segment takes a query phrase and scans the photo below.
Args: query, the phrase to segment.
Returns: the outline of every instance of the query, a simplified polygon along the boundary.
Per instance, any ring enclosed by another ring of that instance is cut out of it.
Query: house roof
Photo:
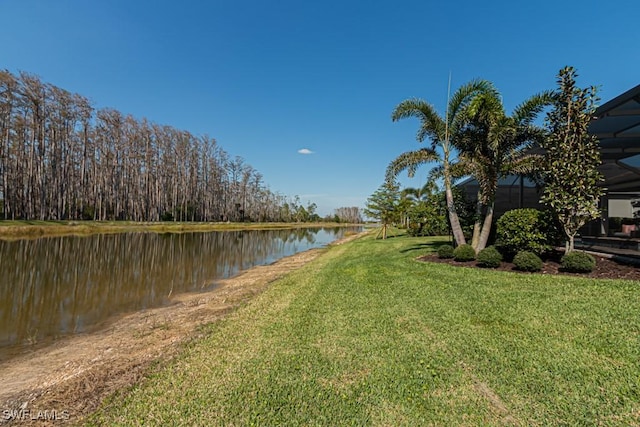
[[[605,184],[609,192],[640,192],[640,84],[609,101],[597,108],[589,128],[590,133],[594,134],[600,141],[602,164],[600,171],[605,175]]]

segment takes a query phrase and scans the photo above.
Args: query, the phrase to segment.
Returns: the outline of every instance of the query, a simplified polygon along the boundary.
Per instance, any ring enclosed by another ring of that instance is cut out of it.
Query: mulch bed
[[[493,270],[510,271],[523,274],[544,274],[563,275],[603,279],[613,279],[640,280],[640,266],[630,264],[624,260],[612,259],[600,256],[594,255],[596,262],[596,268],[590,273],[569,273],[561,270],[559,260],[562,254],[558,253],[544,261],[542,271],[535,273],[523,272],[515,269],[513,263],[503,261],[500,266]],[[437,254],[428,254],[417,259],[426,262],[443,263],[455,266],[471,268],[482,268],[477,266],[475,261],[465,262],[458,262],[451,259],[442,259],[438,258]]]

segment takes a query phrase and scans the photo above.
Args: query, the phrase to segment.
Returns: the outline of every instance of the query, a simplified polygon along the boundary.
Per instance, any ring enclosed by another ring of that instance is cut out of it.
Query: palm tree
[[[483,80],[474,80],[458,89],[448,101],[446,114],[443,119],[432,105],[420,99],[408,99],[397,105],[392,114],[392,121],[413,117],[420,120],[420,125],[416,138],[421,143],[428,137],[432,143],[430,147],[404,153],[392,161],[387,168],[387,180],[393,180],[402,170],[407,170],[410,177],[414,175],[418,166],[436,161],[441,167],[444,182],[447,210],[454,238],[458,245],[466,243],[464,235],[455,207],[453,198],[451,164],[454,154],[454,148],[453,141],[459,138],[466,124],[465,113],[472,100],[479,94],[493,90],[493,86],[490,82]]]
[[[476,221],[471,244],[477,252],[486,246],[492,226],[495,197],[499,179],[509,174],[530,174],[535,170],[539,156],[531,153],[530,148],[541,141],[545,134],[543,128],[534,124],[536,117],[552,100],[552,92],[543,92],[528,99],[515,108],[511,116],[506,115],[500,94],[495,90],[489,90],[477,95],[465,108],[464,115],[466,122],[454,143],[459,152],[460,163],[469,175],[473,176],[478,181],[479,187]]]
[[[400,194],[400,204],[403,217],[403,225],[408,229],[410,225],[410,211],[422,203],[426,203],[436,190],[437,188],[434,180],[429,180],[420,188],[407,187],[402,190]]]
[[[427,200],[429,196],[433,194],[437,189],[435,182],[429,179],[422,187],[418,188],[414,188],[410,187],[404,188],[401,192],[402,197],[410,200],[414,203],[416,203]]]

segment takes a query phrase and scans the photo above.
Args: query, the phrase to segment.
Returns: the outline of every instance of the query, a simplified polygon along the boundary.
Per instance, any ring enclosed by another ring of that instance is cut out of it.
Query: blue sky
[[[415,140],[418,121],[391,122],[390,113],[401,100],[419,96],[445,111],[448,75],[452,74],[452,90],[474,78],[490,79],[501,92],[508,110],[535,93],[554,88],[557,71],[567,64],[578,68],[580,86],[598,85],[602,103],[640,83],[640,33],[637,29],[640,3],[635,0],[609,2],[585,0],[489,1],[357,1],[159,0],[0,0],[0,68],[37,74],[44,81],[90,98],[97,108],[112,107],[126,114],[212,137],[232,156],[240,156],[261,173],[271,190],[316,203],[322,216],[341,206],[364,206],[365,200],[383,182],[386,164],[400,153],[420,147]],[[426,171],[421,171],[413,181],[402,177],[401,184],[416,187],[424,183]]]

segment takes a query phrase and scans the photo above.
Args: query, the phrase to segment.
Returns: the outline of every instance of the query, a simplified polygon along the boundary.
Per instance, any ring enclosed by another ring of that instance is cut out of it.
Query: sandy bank
[[[112,321],[104,328],[97,332],[65,338],[49,346],[28,354],[18,356],[0,365],[0,377],[4,379],[0,394],[0,424],[15,421],[17,416],[22,418],[20,424],[48,425],[41,420],[31,420],[40,414],[57,416],[54,424],[73,423],[95,410],[107,396],[140,380],[152,362],[167,360],[177,353],[183,344],[199,336],[199,327],[217,320],[265,289],[272,282],[297,269],[318,257],[325,249],[314,249],[284,258],[271,265],[255,267],[232,278],[220,281],[218,287],[205,293],[177,295],[172,305],[129,314]],[[358,236],[350,236],[335,243],[340,244]]]

